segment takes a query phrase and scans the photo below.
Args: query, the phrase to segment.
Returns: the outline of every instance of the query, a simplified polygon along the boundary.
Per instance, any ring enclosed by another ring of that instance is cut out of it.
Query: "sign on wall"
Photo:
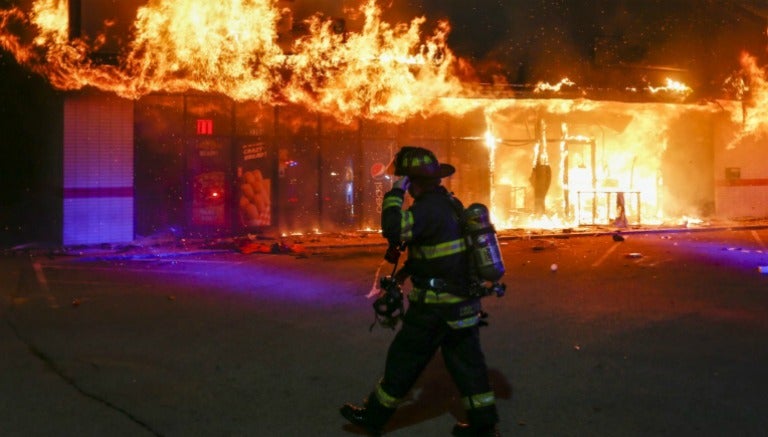
[[[272,222],[271,179],[271,166],[267,144],[260,141],[245,142],[240,147],[241,159],[238,168],[238,176],[239,198],[237,211],[239,215],[241,224],[245,227],[255,227],[270,226]]]

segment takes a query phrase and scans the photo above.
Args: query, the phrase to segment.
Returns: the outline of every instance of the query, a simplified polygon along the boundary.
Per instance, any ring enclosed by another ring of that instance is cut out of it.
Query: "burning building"
[[[489,203],[498,228],[561,227],[602,225],[619,227],[706,218],[756,218],[768,216],[768,167],[755,157],[764,152],[765,74],[750,50],[766,41],[750,42],[727,54],[734,46],[712,34],[708,44],[674,38],[662,48],[647,46],[658,37],[628,26],[588,36],[593,54],[552,56],[552,45],[562,45],[556,25],[526,38],[549,62],[520,63],[519,44],[462,57],[451,50],[451,22],[440,19],[430,22],[406,6],[384,9],[373,0],[359,2],[158,0],[125,2],[34,0],[29,5],[0,11],[0,43],[20,64],[46,78],[62,95],[61,237],[63,245],[120,242],[172,228],[186,235],[213,236],[272,230],[284,233],[378,228],[380,200],[392,182],[382,170],[402,144],[426,146],[459,170],[445,182],[462,200]],[[667,63],[671,51],[684,49],[700,43],[706,56],[722,55],[726,65],[701,74],[708,58],[685,66]],[[726,40],[736,42],[766,21],[758,7],[727,2],[739,15],[726,28],[749,27]],[[679,1],[674,6],[698,4],[699,21],[713,20],[714,2]],[[628,2],[613,2],[610,8],[619,18],[631,13]],[[504,67],[497,60],[507,55],[519,60]],[[676,23],[666,16],[651,26]],[[538,5],[527,13],[552,6]]]

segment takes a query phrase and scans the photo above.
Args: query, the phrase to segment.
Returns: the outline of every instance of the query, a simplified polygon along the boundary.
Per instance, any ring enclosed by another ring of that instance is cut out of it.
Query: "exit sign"
[[[213,120],[209,119],[197,119],[196,130],[198,135],[213,135]]]

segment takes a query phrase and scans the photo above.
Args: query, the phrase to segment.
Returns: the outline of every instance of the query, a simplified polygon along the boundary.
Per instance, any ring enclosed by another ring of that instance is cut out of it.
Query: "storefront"
[[[449,135],[458,125],[446,116],[409,122],[398,125],[357,120],[347,124],[294,106],[269,106],[204,95],[151,95],[135,101],[135,170],[136,234],[147,235],[172,229],[184,235],[218,236],[269,231],[282,233],[379,229],[380,199],[392,184],[383,170],[401,144],[414,142],[433,149],[441,159],[450,159],[464,168],[461,178],[477,178],[482,183],[464,184],[458,176],[452,182],[454,189],[463,188],[475,198],[480,190],[487,194],[487,152],[481,140],[456,140]]]
[[[298,106],[271,106],[204,94],[150,95],[133,102],[98,93],[72,93],[65,98],[63,244],[114,243],[169,232],[178,237],[212,238],[257,233],[279,234],[379,230],[381,199],[392,183],[384,169],[401,145],[411,144],[431,148],[441,160],[457,166],[457,173],[443,183],[466,203],[481,202],[490,206],[497,228],[599,226],[619,224],[630,225],[667,223],[694,218],[744,218],[768,216],[762,163],[750,158],[762,146],[757,136],[741,136],[741,124],[733,116],[738,106],[732,102],[707,105],[553,99],[465,99],[462,111],[392,123],[358,119],[345,123]],[[548,189],[537,199],[532,178],[545,150]]]

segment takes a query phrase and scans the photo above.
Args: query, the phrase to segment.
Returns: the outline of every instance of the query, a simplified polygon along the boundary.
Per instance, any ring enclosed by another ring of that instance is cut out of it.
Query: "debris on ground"
[[[248,240],[238,243],[238,251],[244,254],[260,253],[279,254],[306,254],[306,248],[303,244],[297,243],[288,243],[283,241],[277,242],[269,242],[247,241]]]

